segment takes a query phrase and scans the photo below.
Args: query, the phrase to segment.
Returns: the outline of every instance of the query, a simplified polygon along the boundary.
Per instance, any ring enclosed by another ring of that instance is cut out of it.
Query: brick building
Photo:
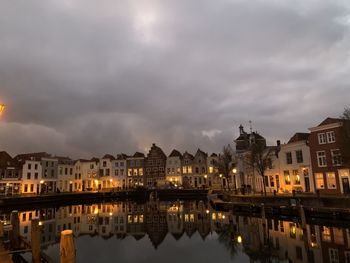
[[[145,164],[145,186],[149,187],[158,186],[164,184],[165,184],[166,178],[165,170],[167,157],[161,148],[153,144],[147,156]]]
[[[327,118],[317,126],[309,129],[311,133],[309,139],[312,168],[316,189],[325,194],[329,194],[350,193],[350,188],[349,165],[344,164],[342,156],[342,138],[345,125],[348,121],[341,119],[331,118]]]

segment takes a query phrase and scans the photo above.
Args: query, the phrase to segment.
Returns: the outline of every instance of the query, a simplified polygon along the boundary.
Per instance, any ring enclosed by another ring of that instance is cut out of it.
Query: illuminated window
[[[212,166],[210,166],[209,169],[209,173],[213,173],[213,169],[214,170]]]
[[[132,215],[128,215],[128,223],[133,223],[133,220]]]
[[[291,183],[291,180],[289,170],[285,170],[284,173],[285,184],[288,185],[292,184]]]
[[[323,226],[322,233],[322,237],[323,241],[325,241],[330,242],[331,240],[331,232],[329,227],[327,227]]]
[[[300,178],[299,171],[297,170],[293,170],[294,184],[299,185],[300,183]]]
[[[128,176],[132,176],[132,169],[128,169]]]
[[[185,214],[185,222],[189,222],[189,215],[187,214]]]
[[[194,214],[190,214],[190,222],[194,222]]]
[[[315,173],[316,184],[316,188],[319,189],[324,189],[324,178],[322,173]]]
[[[144,221],[144,217],[145,216],[141,215],[139,217],[139,223],[143,223]]]
[[[143,169],[141,168],[140,167],[138,172],[139,176],[143,176]]]
[[[192,173],[192,168],[193,167],[189,166],[186,168],[188,169],[188,173]]]
[[[328,189],[336,189],[336,179],[335,174],[334,172],[331,172],[327,173],[327,185]]]
[[[186,174],[187,173],[186,166],[185,166],[181,169],[183,170],[183,174]]]
[[[213,213],[212,216],[212,220],[216,220],[216,213]]]

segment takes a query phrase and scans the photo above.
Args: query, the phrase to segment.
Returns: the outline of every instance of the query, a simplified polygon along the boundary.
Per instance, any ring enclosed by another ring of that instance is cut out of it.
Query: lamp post
[[[207,186],[207,174],[205,174],[204,177],[204,184],[206,188]]]
[[[237,189],[236,181],[236,177],[237,169],[235,168],[233,168],[232,173],[233,171],[233,175],[234,187],[235,192]]]

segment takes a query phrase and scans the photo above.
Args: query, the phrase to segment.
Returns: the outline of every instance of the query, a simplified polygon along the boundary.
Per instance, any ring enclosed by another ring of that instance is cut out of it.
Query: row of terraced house
[[[219,167],[220,155],[214,153],[210,155],[199,149],[194,155],[188,152],[181,153],[175,149],[167,156],[161,148],[153,144],[147,155],[140,152],[131,155],[121,154],[113,155],[107,154],[101,158],[83,159],[73,160],[67,157],[53,156],[44,152],[38,153],[20,154],[12,158],[7,152],[0,152],[0,194],[4,195],[19,194],[38,194],[59,192],[99,191],[114,189],[169,187],[224,189],[232,188],[244,192],[261,192],[265,186],[267,192],[290,193],[294,191],[305,192],[314,192],[318,191],[325,194],[350,194],[350,165],[345,162],[343,156],[342,137],[344,128],[349,121],[333,118],[327,118],[317,126],[309,128],[310,133],[295,133],[288,142],[282,144],[278,140],[275,146],[267,146],[265,138],[257,132],[246,132],[243,126],[239,126],[239,135],[235,142],[230,174],[225,176]],[[263,144],[269,163],[263,178],[249,162],[251,151],[251,147],[254,143]]]
[[[209,155],[199,149],[194,156],[186,151],[183,155],[179,151],[173,150],[168,157],[159,146],[153,144],[147,155],[137,152],[131,156],[124,154],[111,155],[107,154],[101,158],[83,159],[73,160],[67,157],[54,156],[44,152],[24,154],[20,154],[12,158],[6,151],[0,152],[0,191],[1,195],[24,194],[42,194],[60,192],[99,191],[114,189],[123,189],[143,187],[149,188],[162,187],[185,187],[189,188],[212,187],[220,188],[225,183],[223,178],[218,175],[218,168],[214,166],[218,158],[217,154]]]

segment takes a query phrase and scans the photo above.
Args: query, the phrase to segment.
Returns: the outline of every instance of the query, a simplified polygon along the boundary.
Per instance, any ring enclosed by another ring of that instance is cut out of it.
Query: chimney
[[[277,146],[280,146],[281,145],[281,141],[279,140],[277,140]]]
[[[154,147],[157,145],[154,143],[151,145]]]

